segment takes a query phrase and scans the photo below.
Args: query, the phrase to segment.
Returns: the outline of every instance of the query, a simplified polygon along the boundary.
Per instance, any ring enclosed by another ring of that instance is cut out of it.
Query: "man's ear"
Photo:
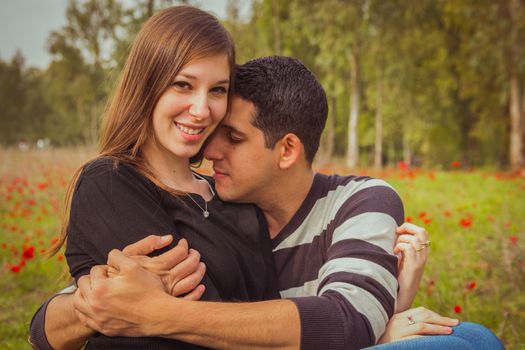
[[[282,169],[287,169],[295,164],[303,157],[304,149],[303,145],[300,139],[294,133],[289,133],[284,136],[278,141],[279,153],[279,167]]]

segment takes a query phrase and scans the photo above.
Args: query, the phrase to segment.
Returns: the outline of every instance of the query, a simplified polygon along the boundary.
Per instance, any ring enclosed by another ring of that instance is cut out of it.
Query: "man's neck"
[[[295,175],[282,179],[280,183],[276,184],[275,189],[265,202],[257,204],[264,214],[267,222],[270,236],[271,239],[275,238],[290,221],[306,198],[312,185],[314,177],[314,173],[311,169],[298,171]]]

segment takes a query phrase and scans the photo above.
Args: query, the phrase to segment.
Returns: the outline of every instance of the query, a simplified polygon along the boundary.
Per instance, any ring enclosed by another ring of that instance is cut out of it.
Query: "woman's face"
[[[210,135],[226,113],[230,71],[227,54],[213,56],[191,61],[180,70],[169,88],[164,91],[154,108],[153,115],[153,128],[155,136],[157,149],[161,152],[167,152],[166,156],[174,156],[182,158],[189,158],[197,154],[206,138]],[[151,136],[146,144],[153,142]]]

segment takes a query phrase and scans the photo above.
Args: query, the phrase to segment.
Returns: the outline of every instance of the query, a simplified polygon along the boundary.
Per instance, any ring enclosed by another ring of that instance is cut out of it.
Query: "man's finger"
[[[173,239],[173,235],[167,235],[161,236],[155,235],[151,235],[139,241],[129,245],[124,248],[122,252],[128,256],[137,255],[145,255],[149,254],[154,251],[165,247],[171,243]]]
[[[108,256],[108,265],[114,268],[122,273],[129,271],[139,266],[134,260],[126,255],[121,251],[117,249],[113,249]]]
[[[76,308],[75,313],[83,326],[89,328],[93,330],[93,331],[100,332],[100,329],[98,329],[98,326],[96,322],[95,322],[90,318],[78,310]]]
[[[91,311],[91,310],[84,294],[83,294],[81,289],[79,288],[75,294],[74,293],[73,302],[74,309],[79,311],[80,312],[85,315],[89,315]]]
[[[94,288],[108,278],[108,271],[109,267],[106,265],[97,265],[93,267],[92,268],[90,272],[91,286],[92,290]]]

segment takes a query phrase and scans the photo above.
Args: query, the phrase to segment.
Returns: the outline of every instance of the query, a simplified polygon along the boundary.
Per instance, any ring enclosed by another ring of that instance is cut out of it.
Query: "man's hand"
[[[108,276],[109,266],[96,266],[92,268],[90,275],[81,277],[78,282],[78,288],[74,297],[74,305],[77,316],[83,325],[109,336],[148,336],[148,325],[154,322],[149,311],[156,307],[160,307],[157,302],[166,296],[172,298],[165,293],[165,288],[160,278],[156,275],[141,267],[138,262],[115,249],[109,253],[108,262],[117,272],[112,278]]]
[[[155,257],[146,256],[155,250],[161,249],[169,245],[173,239],[172,235],[160,236],[151,235],[139,241],[124,248],[122,252],[137,262],[141,266],[147,270],[154,273],[161,278],[167,292],[173,296],[180,296],[189,293],[186,299],[199,300],[205,290],[204,285],[200,284],[205,272],[205,267],[204,263],[200,262],[200,255],[195,249],[188,249],[188,244],[185,239],[181,239],[175,247],[164,253]],[[110,275],[115,271],[110,267]]]
[[[400,287],[396,305],[395,314],[409,309],[419,288],[419,286],[424,270],[427,258],[429,241],[427,232],[425,229],[409,223],[405,223],[397,228],[396,232],[398,236],[394,249],[394,253],[400,255],[398,281]]]
[[[405,340],[423,335],[445,335],[453,333],[451,327],[459,325],[459,320],[441,316],[423,307],[418,307],[394,315],[387,324],[386,330],[382,337],[379,339],[378,344],[388,343],[391,342]]]

